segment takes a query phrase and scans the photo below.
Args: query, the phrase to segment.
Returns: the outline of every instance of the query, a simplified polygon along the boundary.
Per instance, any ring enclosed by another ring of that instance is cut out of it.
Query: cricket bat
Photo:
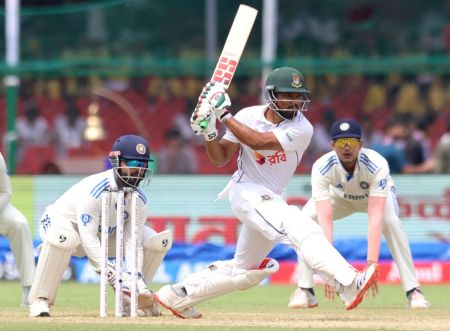
[[[258,11],[254,8],[241,4],[234,19],[221,54],[212,76],[211,81],[214,82],[221,83],[226,91],[227,90],[231,82],[249,36],[257,15]],[[208,121],[204,120],[200,125],[204,130],[207,127]]]

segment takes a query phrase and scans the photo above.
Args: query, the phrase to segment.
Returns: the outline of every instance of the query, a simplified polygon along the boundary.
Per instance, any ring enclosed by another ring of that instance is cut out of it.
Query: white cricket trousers
[[[328,282],[334,284],[335,279],[343,285],[350,285],[356,276],[355,271],[326,239],[322,230],[314,220],[305,219],[301,222],[296,221],[304,214],[296,207],[288,205],[281,196],[262,186],[251,183],[233,183],[229,191],[229,200],[233,211],[243,224],[239,236],[234,259],[237,268],[249,270],[257,268],[262,261],[279,241],[292,247]]]
[[[406,291],[419,286],[414,267],[411,253],[407,237],[402,227],[401,221],[398,215],[398,206],[395,194],[390,190],[386,199],[382,232],[399,271],[403,288]],[[352,204],[345,200],[336,197],[332,202],[333,219],[338,220],[357,212],[363,212],[367,213],[367,203],[363,204]],[[305,262],[299,259],[298,286],[304,288],[310,288],[314,286],[313,277],[313,271]],[[311,198],[303,208],[303,212],[313,219],[317,221],[317,215],[315,202]]]
[[[8,238],[9,240],[11,249],[16,261],[16,265],[20,274],[21,280],[23,286],[30,286],[32,285],[35,273],[35,262],[32,237],[28,222],[24,215],[10,203],[8,203],[3,210],[0,211],[0,234]]]

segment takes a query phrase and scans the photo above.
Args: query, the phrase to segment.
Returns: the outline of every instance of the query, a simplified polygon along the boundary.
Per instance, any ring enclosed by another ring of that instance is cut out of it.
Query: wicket
[[[115,193],[117,195],[116,204],[116,263],[115,267],[116,271],[115,288],[115,317],[122,317],[124,309],[123,302],[123,269],[124,247],[124,222],[125,200],[125,194],[131,194],[131,265],[131,279],[130,300],[131,304],[130,311],[130,317],[137,317],[138,299],[138,290],[137,286],[138,276],[138,252],[137,248],[138,236],[137,216],[139,194],[137,190],[130,188],[125,188],[117,191],[109,190],[103,191],[102,196],[101,235],[101,252],[100,297],[100,317],[108,317],[108,266],[107,266],[109,255],[109,213],[111,200]]]

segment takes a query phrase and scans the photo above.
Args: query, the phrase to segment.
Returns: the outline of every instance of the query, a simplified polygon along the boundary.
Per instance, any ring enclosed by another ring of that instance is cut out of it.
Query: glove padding
[[[218,131],[216,127],[216,118],[213,112],[211,105],[204,99],[200,99],[190,119],[191,127],[196,135],[203,134],[206,140],[209,141],[214,140],[218,135]],[[206,127],[202,127],[203,123],[207,123]]]
[[[137,312],[138,316],[161,316],[161,313],[159,305],[153,297],[153,292],[149,289],[148,289],[144,278],[142,274],[138,273],[137,285],[138,291],[138,307]],[[124,305],[124,315],[129,317],[131,310],[131,294],[132,288],[131,273],[123,273],[123,283]]]
[[[232,116],[228,111],[227,108],[231,106],[231,102],[229,96],[225,90],[222,84],[214,82],[209,82],[204,87],[200,96],[200,99],[205,99],[211,106],[216,117],[220,122],[224,122],[224,121]]]

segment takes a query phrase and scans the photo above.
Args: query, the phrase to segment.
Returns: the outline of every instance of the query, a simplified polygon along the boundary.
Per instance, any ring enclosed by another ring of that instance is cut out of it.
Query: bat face
[[[228,88],[234,75],[245,46],[257,15],[257,10],[251,7],[244,5],[240,5],[228,35],[217,65],[212,76],[211,81],[221,83],[226,90]]]
[[[237,66],[239,62],[231,58],[226,56],[221,56],[219,60],[216,68],[214,72],[211,80],[214,82],[220,83],[224,86],[224,90],[228,88],[230,84]]]

